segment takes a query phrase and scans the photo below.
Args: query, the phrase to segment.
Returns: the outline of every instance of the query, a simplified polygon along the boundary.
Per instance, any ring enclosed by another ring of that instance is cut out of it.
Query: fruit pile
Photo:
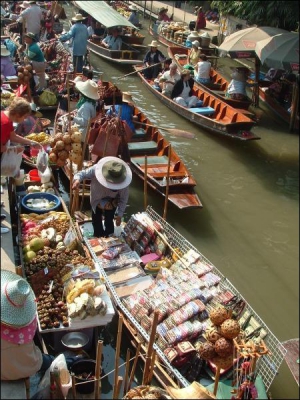
[[[44,132],[39,132],[41,133],[30,133],[30,134],[26,136],[26,140],[27,139],[38,142],[43,145],[49,145],[50,135]]]
[[[32,76],[32,66],[29,64],[24,66],[19,66],[17,69],[18,83],[19,85],[23,84],[25,85],[29,83],[30,79]]]
[[[63,167],[69,158],[74,164],[80,164],[82,160],[82,153],[81,134],[77,127],[78,126],[73,125],[68,132],[64,133],[60,132],[56,133],[54,137],[50,139],[49,144],[51,146],[51,150],[49,154],[49,159],[51,163],[55,164],[59,167]]]

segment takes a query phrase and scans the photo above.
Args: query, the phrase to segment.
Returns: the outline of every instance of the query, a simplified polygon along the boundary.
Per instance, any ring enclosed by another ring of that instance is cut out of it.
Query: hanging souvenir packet
[[[167,332],[164,338],[168,343],[169,345],[173,345],[183,341],[185,340],[189,340],[191,338],[195,338],[199,336],[202,332],[202,324],[198,321],[187,321],[183,323]]]
[[[201,302],[202,300],[204,304],[207,304],[213,297],[213,296],[210,289],[206,287],[202,289],[202,293]]]
[[[201,257],[201,255],[192,249],[189,249],[188,252],[183,255],[182,259],[190,264],[197,262]]]
[[[191,264],[190,269],[199,277],[209,272],[213,269],[213,266],[202,261],[198,260],[197,262]]]
[[[177,260],[175,263],[174,262],[170,268],[170,272],[171,271],[174,273],[181,273],[185,268],[184,264],[181,262],[183,261]]]
[[[151,329],[153,323],[153,319],[150,317],[146,315],[144,315],[141,319],[140,323],[142,327],[147,331],[145,332],[149,332]]]
[[[210,272],[204,275],[200,278],[206,285],[209,288],[219,283],[221,279],[219,276],[213,273]]]

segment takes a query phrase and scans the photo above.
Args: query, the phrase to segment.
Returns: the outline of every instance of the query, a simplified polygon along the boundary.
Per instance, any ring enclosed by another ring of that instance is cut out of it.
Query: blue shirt
[[[115,37],[111,35],[107,35],[103,40],[104,43],[108,44],[110,50],[121,50],[122,44],[122,38],[119,36]]]
[[[72,46],[73,52],[73,56],[83,56],[86,54],[87,48],[87,41],[89,37],[88,31],[86,25],[81,23],[75,23],[71,28],[69,32],[65,34],[60,37],[60,41],[66,41],[72,38],[73,38],[73,42]]]
[[[126,121],[129,126],[132,130],[133,132],[135,131],[135,127],[133,121],[132,122],[133,112],[133,107],[127,104],[128,103],[124,103],[121,105],[115,105],[115,111],[113,111],[112,107],[108,110],[106,114],[109,115],[113,116],[114,114],[117,115],[119,114],[120,107],[122,108],[121,110],[121,114],[120,116],[121,120]]]

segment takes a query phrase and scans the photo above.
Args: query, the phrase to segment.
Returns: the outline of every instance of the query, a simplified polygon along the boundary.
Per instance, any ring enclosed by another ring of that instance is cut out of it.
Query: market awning
[[[123,16],[115,10],[104,1],[73,1],[74,4],[79,8],[83,10],[108,29],[115,26],[123,26],[130,27],[136,29],[136,27]]]

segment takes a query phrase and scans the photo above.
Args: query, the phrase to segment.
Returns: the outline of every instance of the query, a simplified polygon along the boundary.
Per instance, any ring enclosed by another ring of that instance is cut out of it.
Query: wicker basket
[[[127,392],[123,399],[132,399],[133,397],[137,397],[143,399],[172,399],[165,389],[164,390],[158,387],[152,386],[137,386]]]

